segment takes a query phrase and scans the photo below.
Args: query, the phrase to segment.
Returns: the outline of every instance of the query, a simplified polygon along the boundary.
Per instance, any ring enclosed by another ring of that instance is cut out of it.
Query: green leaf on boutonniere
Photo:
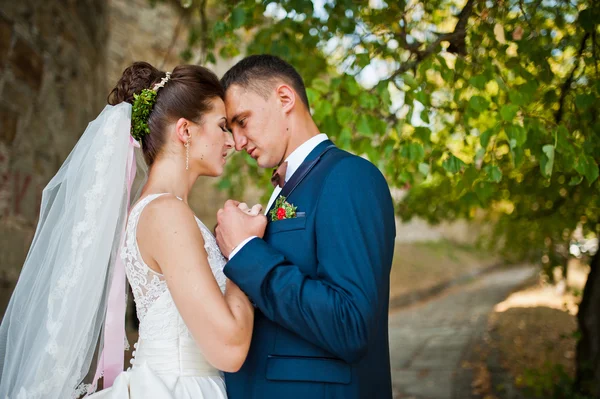
[[[297,207],[291,204],[286,201],[286,197],[280,196],[276,201],[275,205],[269,214],[270,214],[271,221],[275,221],[280,220],[294,218],[296,217],[296,211]]]

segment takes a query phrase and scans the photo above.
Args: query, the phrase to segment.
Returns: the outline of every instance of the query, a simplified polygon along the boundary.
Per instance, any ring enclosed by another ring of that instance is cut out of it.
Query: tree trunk
[[[581,393],[594,398],[600,398],[600,250],[598,250],[591,260],[591,269],[584,290],[582,299],[577,316],[579,329],[581,335],[577,345],[576,354],[577,364],[576,387]]]

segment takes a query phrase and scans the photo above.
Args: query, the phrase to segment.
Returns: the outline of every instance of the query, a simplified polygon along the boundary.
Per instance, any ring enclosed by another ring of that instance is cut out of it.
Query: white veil
[[[132,168],[133,146],[140,147],[130,135],[132,106],[126,102],[115,106],[106,106],[100,115],[88,125],[84,133],[60,169],[43,191],[40,217],[33,240],[17,284],[0,327],[0,399],[66,398],[77,397],[96,388],[80,385],[88,373],[99,343],[104,326],[115,264],[117,260],[130,201],[131,180],[135,172],[135,159]],[[125,290],[124,284],[118,291]]]

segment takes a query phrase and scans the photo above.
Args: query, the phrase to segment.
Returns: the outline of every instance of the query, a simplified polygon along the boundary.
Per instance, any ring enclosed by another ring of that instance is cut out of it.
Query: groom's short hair
[[[289,85],[294,89],[308,109],[310,108],[305,86],[302,78],[293,66],[276,56],[265,54],[248,56],[240,61],[227,71],[221,79],[221,83],[225,91],[232,85],[238,85],[246,89],[250,89],[260,95],[264,98],[268,98],[272,90],[278,81],[282,81]]]

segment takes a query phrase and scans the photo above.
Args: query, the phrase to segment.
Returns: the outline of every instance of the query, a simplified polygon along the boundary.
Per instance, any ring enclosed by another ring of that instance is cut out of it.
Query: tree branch
[[[417,56],[415,59],[409,62],[403,64],[387,79],[393,80],[400,75],[416,67],[421,62],[435,52],[439,45],[444,41],[450,42],[450,45],[447,51],[462,55],[466,55],[465,39],[468,20],[472,13],[474,5],[476,0],[468,0],[467,3],[458,15],[458,20],[453,32],[440,34],[436,40],[432,43],[423,51],[418,51],[414,52],[410,49],[407,49]]]
[[[559,108],[555,114],[555,118],[556,124],[560,123],[562,119],[564,111],[564,103],[569,90],[572,83],[574,79],[575,72],[579,67],[581,60],[584,49],[585,51],[586,42],[590,35],[589,32],[586,32],[582,39],[577,55],[575,64],[572,69],[568,77],[561,87],[561,93],[559,101]]]
[[[442,34],[431,44],[423,51],[418,53],[418,57],[412,61],[402,64],[389,78],[390,80],[395,78],[400,75],[416,67],[421,62],[432,54],[443,41],[449,41],[451,42],[462,34],[459,32],[448,33]]]
[[[523,0],[519,0],[519,7],[532,33],[536,30],[535,29],[531,22],[531,18],[528,15],[525,9],[525,4],[524,6]]]
[[[170,42],[166,52],[165,53],[163,60],[159,68],[162,70],[167,62],[171,54],[171,52],[175,45],[179,36],[181,28],[185,19],[187,19],[187,14],[182,11],[175,27],[173,31],[173,34]]]
[[[202,64],[205,64],[207,56],[208,50],[208,24],[206,14],[207,0],[202,0],[200,6],[201,33],[200,44],[201,42],[201,50]]]
[[[450,40],[450,45],[448,48],[448,52],[454,53],[460,55],[466,55],[466,44],[465,40],[466,36],[466,28],[470,17],[472,13],[475,2],[475,0],[469,0],[461,11],[458,16],[459,19],[456,25],[453,33],[460,34],[454,40]]]
[[[596,40],[597,34],[595,29],[592,34],[592,53],[594,61],[595,68],[597,77],[595,78],[600,78],[600,73],[598,67],[598,60],[596,56]]]

